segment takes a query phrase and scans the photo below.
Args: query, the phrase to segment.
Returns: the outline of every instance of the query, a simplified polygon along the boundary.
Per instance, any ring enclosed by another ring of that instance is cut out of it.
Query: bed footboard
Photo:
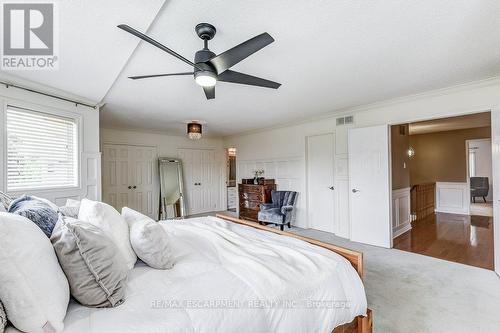
[[[216,214],[216,217],[232,222],[249,226],[258,229],[298,239],[305,241],[314,245],[319,246],[334,252],[342,256],[348,260],[357,272],[359,276],[363,279],[363,254],[360,252],[348,249],[328,243],[322,242],[321,241],[287,232],[261,225],[257,223],[221,214]],[[368,308],[366,316],[360,316],[356,318],[350,323],[339,326],[334,329],[332,333],[372,333],[372,311]]]

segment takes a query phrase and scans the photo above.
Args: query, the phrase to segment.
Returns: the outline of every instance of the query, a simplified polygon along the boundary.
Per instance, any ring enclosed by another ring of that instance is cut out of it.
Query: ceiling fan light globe
[[[200,72],[195,75],[195,82],[199,85],[203,87],[212,87],[216,85],[217,81],[217,79],[214,73],[208,72]]]

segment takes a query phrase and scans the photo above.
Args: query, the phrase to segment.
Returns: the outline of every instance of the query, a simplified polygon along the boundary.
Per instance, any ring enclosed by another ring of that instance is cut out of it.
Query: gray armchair
[[[471,198],[474,203],[475,201],[475,197],[482,197],[485,203],[486,201],[485,197],[488,195],[489,189],[489,181],[488,177],[470,177],[470,184]]]
[[[279,228],[283,230],[286,224],[290,229],[291,225],[291,222],[298,193],[294,191],[272,191],[271,195],[272,203],[260,204],[260,210],[258,214],[258,219],[260,224],[274,224],[281,227]]]

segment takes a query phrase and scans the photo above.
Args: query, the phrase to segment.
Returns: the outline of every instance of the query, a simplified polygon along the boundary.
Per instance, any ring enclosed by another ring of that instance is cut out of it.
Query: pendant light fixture
[[[187,124],[187,134],[189,139],[193,140],[197,140],[201,139],[202,135],[202,124],[195,122],[191,122]]]

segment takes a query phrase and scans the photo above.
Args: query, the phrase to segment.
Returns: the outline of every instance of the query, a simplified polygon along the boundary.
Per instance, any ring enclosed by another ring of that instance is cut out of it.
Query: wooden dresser
[[[276,184],[271,184],[260,185],[248,184],[238,184],[239,206],[239,218],[254,221],[258,221],[257,215],[260,209],[260,203],[271,203],[271,191],[276,189]]]

